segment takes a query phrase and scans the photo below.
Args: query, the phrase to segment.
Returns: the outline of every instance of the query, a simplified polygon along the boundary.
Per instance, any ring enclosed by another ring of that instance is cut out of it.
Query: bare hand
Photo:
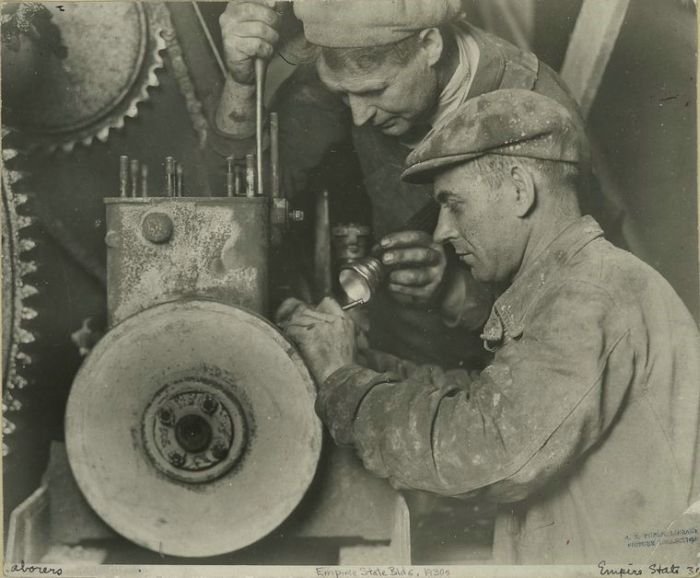
[[[252,85],[255,81],[254,58],[262,58],[268,61],[272,56],[276,45],[279,39],[278,29],[280,24],[280,14],[274,10],[275,0],[236,0],[228,2],[226,9],[219,19],[223,40],[226,64],[234,80],[239,83]]]
[[[282,302],[275,313],[273,317],[275,323],[281,326],[287,322],[297,310],[309,309],[309,305],[302,301],[294,297],[289,297]]]
[[[299,348],[301,354],[318,384],[322,384],[334,372],[344,366],[353,363],[356,353],[355,328],[351,319],[345,314],[337,303],[332,298],[325,298],[316,309],[299,305],[287,320],[280,324],[285,333]]]
[[[388,288],[394,298],[399,302],[426,305],[436,294],[443,280],[446,267],[446,258],[444,249],[441,244],[435,243],[429,234],[421,231],[403,231],[388,235],[381,239],[380,246],[383,251],[382,258],[382,263],[391,269]]]

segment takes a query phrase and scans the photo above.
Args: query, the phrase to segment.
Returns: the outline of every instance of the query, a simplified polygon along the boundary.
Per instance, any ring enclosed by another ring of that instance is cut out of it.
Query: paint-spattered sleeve
[[[493,362],[475,380],[461,370],[445,372],[435,367],[420,366],[403,378],[394,372],[381,373],[357,366],[347,366],[333,374],[319,392],[317,409],[338,443],[354,445],[366,468],[382,477],[388,477],[396,487],[425,490],[443,495],[460,496],[482,491],[495,501],[518,501],[575,463],[576,459],[601,437],[621,406],[634,373],[634,356],[622,315],[602,289],[580,284],[560,287],[535,302],[521,337],[507,340],[497,352]]]

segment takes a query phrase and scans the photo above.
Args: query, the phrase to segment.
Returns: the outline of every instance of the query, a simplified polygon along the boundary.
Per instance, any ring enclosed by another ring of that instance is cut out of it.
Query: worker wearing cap
[[[408,157],[404,178],[413,182],[432,182],[441,209],[434,240],[449,243],[477,279],[500,288],[482,336],[485,348],[495,353],[492,362],[480,373],[423,366],[355,346],[352,323],[330,298],[315,309],[299,307],[287,322],[287,333],[297,344],[320,385],[317,410],[338,444],[354,446],[367,469],[396,485],[446,496],[482,498],[499,504],[494,541],[494,560],[504,563],[626,563],[647,559],[656,546],[655,559],[684,560],[688,545],[698,552],[696,524],[694,542],[648,537],[668,529],[699,495],[700,339],[695,322],[673,289],[658,273],[631,254],[609,244],[593,217],[581,215],[577,202],[580,162],[586,156],[587,140],[568,110],[552,100],[524,90],[503,90],[470,99]]]
[[[554,72],[532,55],[466,23],[459,0],[305,0],[294,4],[295,15],[303,22],[305,38],[321,52],[314,66],[301,66],[278,91],[275,107],[280,113],[280,157],[286,192],[291,196],[303,186],[307,172],[319,163],[327,149],[351,137],[362,172],[362,180],[372,204],[372,227],[375,238],[382,241],[384,264],[392,268],[388,291],[375,297],[370,304],[372,342],[395,353],[424,361],[456,364],[464,358],[463,331],[446,329],[459,315],[462,327],[468,330],[482,326],[490,308],[490,296],[458,264],[447,269],[444,251],[426,232],[405,231],[421,222],[429,222],[425,229],[431,232],[438,208],[431,206],[429,186],[401,183],[400,174],[405,158],[426,132],[469,98],[501,88],[522,88],[547,94],[577,114],[575,104]],[[277,42],[280,17],[268,0],[254,0],[230,3],[220,22],[230,73],[218,112],[219,129],[239,139],[250,135],[253,130],[254,75],[252,57],[270,58]],[[451,308],[453,290],[469,293],[470,300],[459,313]],[[441,315],[427,313],[414,305],[434,307]]]

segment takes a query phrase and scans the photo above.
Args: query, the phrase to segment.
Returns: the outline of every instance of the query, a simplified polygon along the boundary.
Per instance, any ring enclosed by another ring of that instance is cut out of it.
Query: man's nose
[[[364,98],[353,95],[348,95],[348,103],[351,109],[354,124],[357,126],[362,126],[368,122],[375,114],[376,110],[371,104],[367,103]]]
[[[454,239],[457,235],[451,219],[445,209],[441,207],[439,214],[437,225],[433,233],[433,240],[437,243],[444,244]]]

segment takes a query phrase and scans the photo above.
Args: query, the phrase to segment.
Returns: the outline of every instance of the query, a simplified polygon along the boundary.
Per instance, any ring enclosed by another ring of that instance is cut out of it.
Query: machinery
[[[184,558],[204,560],[217,556],[218,563],[269,563],[271,550],[284,543],[305,545],[283,563],[409,563],[408,516],[404,501],[386,482],[370,476],[352,453],[324,440],[323,428],[314,411],[315,384],[295,349],[267,319],[269,244],[280,242],[289,224],[302,216],[290,209],[277,184],[276,119],[271,118],[271,193],[266,195],[263,174],[248,155],[243,188],[240,162],[229,159],[225,195],[214,197],[183,196],[183,175],[174,159],[166,158],[164,195],[148,195],[148,170],[136,161],[121,157],[119,196],[105,198],[106,220],[108,331],[92,350],[74,380],[65,416],[66,452],[55,448],[44,485],[11,515],[7,561],[67,563],[75,560],[75,548],[97,548],[99,561],[126,563],[145,558],[123,553],[125,546],[159,554],[148,561],[175,563]],[[69,514],[60,506],[71,503]],[[335,554],[328,558],[329,543]]]

